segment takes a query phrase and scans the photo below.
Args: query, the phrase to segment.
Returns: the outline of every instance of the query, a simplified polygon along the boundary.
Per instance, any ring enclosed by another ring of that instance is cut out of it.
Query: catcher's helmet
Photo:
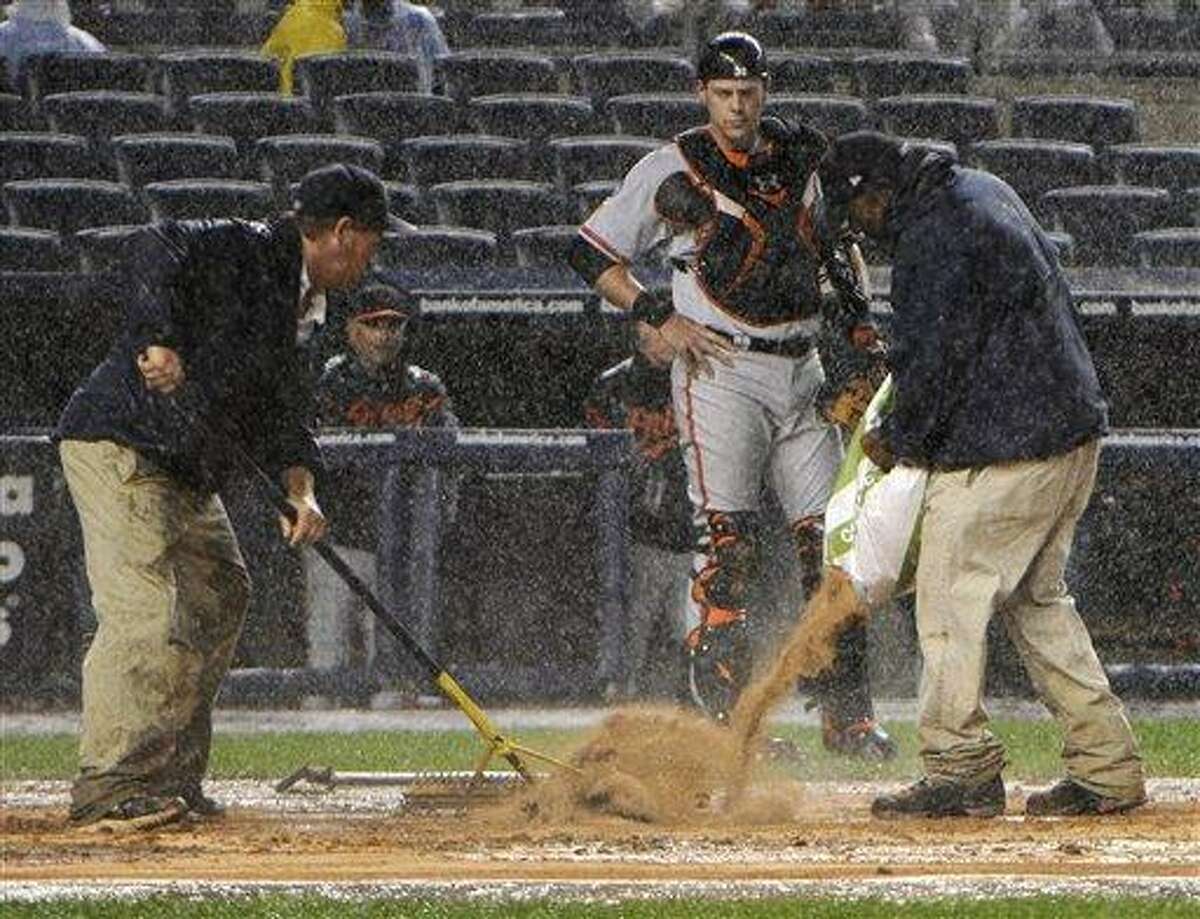
[[[705,82],[712,79],[742,79],[759,78],[766,82],[769,78],[766,53],[757,39],[745,32],[729,31],[715,36],[702,48],[697,65],[697,74],[700,81]]]

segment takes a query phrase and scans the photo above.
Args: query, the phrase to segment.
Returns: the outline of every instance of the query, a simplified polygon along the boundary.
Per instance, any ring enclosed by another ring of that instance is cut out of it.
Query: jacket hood
[[[957,164],[953,157],[940,151],[910,150],[904,154],[899,169],[897,186],[888,214],[887,225],[888,235],[892,240],[912,220],[924,213],[932,205],[933,199],[931,192],[948,186],[954,179],[954,170]]]

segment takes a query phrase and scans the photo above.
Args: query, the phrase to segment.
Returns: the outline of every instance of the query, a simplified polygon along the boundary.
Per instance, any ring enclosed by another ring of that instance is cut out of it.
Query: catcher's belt
[[[706,327],[727,338],[736,350],[780,356],[798,358],[806,355],[812,350],[812,341],[808,336],[800,335],[785,339],[767,339],[750,336],[743,333],[733,333],[710,326]]]

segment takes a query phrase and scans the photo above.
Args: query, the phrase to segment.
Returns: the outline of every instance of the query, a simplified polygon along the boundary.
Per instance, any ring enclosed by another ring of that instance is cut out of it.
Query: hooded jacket
[[[72,25],[70,7],[66,0],[16,0],[5,8],[7,21],[0,23],[0,54],[7,62],[9,82],[14,88],[19,86],[22,65],[27,57],[38,54],[57,52],[101,53],[106,50],[104,44],[88,32]]]
[[[123,330],[103,361],[73,394],[54,433],[57,439],[110,440],[135,449],[184,484],[200,491],[217,491],[235,463],[227,442],[235,438],[259,463],[275,473],[295,464],[319,471],[319,452],[309,428],[314,414],[310,382],[303,354],[297,345],[297,320],[302,252],[298,227],[290,220],[267,224],[236,220],[205,220],[158,223],[137,237],[129,261],[129,305]],[[182,359],[187,381],[170,399],[147,389],[136,364],[137,355],[150,343],[173,347]]]
[[[904,156],[886,227],[894,247],[891,292],[893,317],[891,358],[896,390],[895,409],[883,428],[897,459],[932,468],[951,469],[1044,458],[1065,452],[1107,431],[1107,406],[1074,311],[1073,302],[1053,246],[1016,193],[1000,179],[988,173],[958,166],[943,154],[914,152]]]
[[[293,92],[293,69],[296,58],[308,55],[346,50],[347,38],[342,22],[342,0],[296,0],[287,9],[262,46],[262,53],[280,61],[280,92],[289,95]]]

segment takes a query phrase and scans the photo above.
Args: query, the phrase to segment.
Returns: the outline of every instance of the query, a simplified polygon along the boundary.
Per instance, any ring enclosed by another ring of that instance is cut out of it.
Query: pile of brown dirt
[[[551,822],[567,822],[582,812],[596,812],[644,822],[677,823],[723,816],[753,821],[755,813],[779,817],[778,807],[802,794],[796,785],[754,783],[754,772],[764,719],[799,677],[816,675],[832,663],[837,635],[864,612],[847,577],[832,569],[803,611],[783,648],[765,671],[742,694],[727,726],[719,725],[698,712],[666,707],[629,707],[616,710],[570,758],[577,771],[564,772],[524,793],[518,804],[527,815]]]

